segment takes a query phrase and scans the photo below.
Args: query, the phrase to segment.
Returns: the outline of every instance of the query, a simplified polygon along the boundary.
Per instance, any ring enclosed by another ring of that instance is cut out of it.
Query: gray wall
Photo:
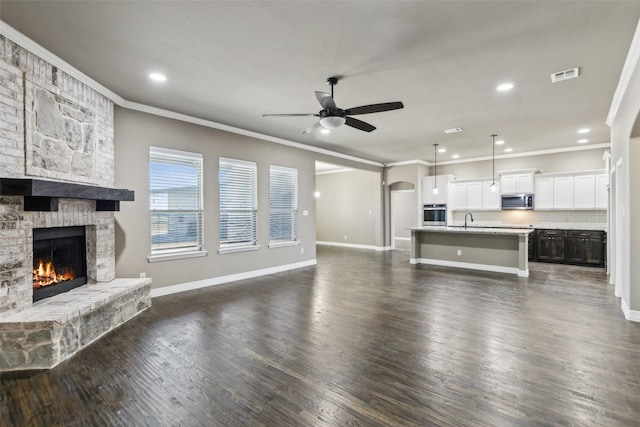
[[[115,182],[117,187],[128,188],[135,191],[136,202],[121,202],[121,211],[116,214],[116,271],[118,277],[137,277],[142,271],[152,278],[154,288],[279,266],[315,259],[315,200],[313,195],[315,188],[315,155],[311,152],[196,125],[117,107],[115,111]],[[148,263],[147,258],[150,252],[149,183],[149,149],[151,145],[162,147],[201,153],[204,159],[204,249],[209,252],[206,257]],[[218,162],[220,156],[255,161],[258,166],[258,241],[262,248],[256,251],[218,255]],[[269,164],[298,168],[299,174],[299,204],[298,229],[301,245],[269,249],[269,211]],[[302,216],[302,210],[308,210],[309,216]],[[300,255],[300,248],[304,248],[304,255]]]
[[[385,232],[384,237],[386,246],[391,246],[391,228],[390,193],[392,189],[407,188],[414,188],[414,213],[417,224],[421,224],[422,212],[422,177],[429,175],[429,167],[422,164],[412,163],[410,164],[387,167],[384,172],[385,185],[384,190],[384,218]]]
[[[612,196],[615,203],[612,209],[612,225],[614,272],[617,293],[622,298],[622,306],[632,310],[631,317],[640,322],[640,263],[637,262],[640,257],[640,226],[637,220],[640,216],[640,199],[637,192],[640,187],[640,139],[631,138],[634,128],[638,128],[640,121],[640,62],[637,55],[632,54],[636,46],[632,45],[625,69],[633,70],[629,76],[629,83],[622,97],[611,127],[613,179],[613,189]]]
[[[606,168],[602,157],[606,149],[602,148],[566,152],[499,159],[495,161],[496,174],[502,171],[525,169],[536,169],[541,173],[553,173],[557,172],[602,169]],[[492,164],[490,160],[465,163],[447,164],[437,166],[438,175],[450,174],[459,179],[492,177]]]
[[[316,207],[317,241],[374,246],[382,246],[382,230],[381,173],[359,170],[342,172],[318,174],[316,178],[316,190],[320,192],[320,196],[316,201]]]

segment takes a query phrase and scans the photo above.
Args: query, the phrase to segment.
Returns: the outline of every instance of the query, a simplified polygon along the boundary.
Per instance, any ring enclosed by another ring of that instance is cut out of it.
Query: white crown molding
[[[351,172],[355,170],[356,169],[350,168],[341,168],[339,169],[328,170],[324,171],[316,172],[316,175],[320,175],[338,173]]]
[[[608,115],[606,120],[606,124],[611,127],[615,119],[629,84],[640,59],[640,19],[638,24],[627,55],[616,90],[614,94]]]
[[[606,148],[610,148],[611,144],[609,143],[602,143],[598,144],[584,145],[579,146],[559,148],[518,153],[500,155],[496,155],[494,159],[503,159],[534,156],[540,155],[555,154],[565,152],[570,152]],[[492,156],[473,157],[472,158],[446,161],[438,161],[438,165],[446,165],[468,163],[491,160]],[[432,166],[435,164],[422,160],[410,160],[406,161],[385,163],[385,167],[399,166],[413,164],[419,164],[427,166]]]
[[[385,163],[384,166],[387,167],[398,166],[414,164],[418,164],[426,166],[431,166],[434,164],[423,160],[416,159],[412,160],[402,161],[397,162],[393,162]]]
[[[121,107],[158,116],[177,120],[232,133],[279,144],[307,151],[315,152],[321,154],[344,159],[364,164],[383,167],[383,163],[336,152],[291,141],[247,130],[226,125],[208,120],[198,118],[184,114],[147,105],[124,100],[123,104],[119,104]]]
[[[535,156],[540,155],[555,154],[565,152],[569,152],[589,150],[593,149],[610,148],[610,143],[603,143],[599,144],[593,144],[584,146],[568,147],[534,151],[501,155],[496,155],[494,159],[503,159]],[[457,160],[438,162],[438,165],[445,165],[463,163],[467,163],[479,161],[491,160],[493,156],[483,156],[474,158]]]
[[[0,34],[48,62],[79,81],[95,90],[121,107],[154,115],[199,125],[249,137],[263,140],[300,149],[369,165],[384,167],[383,163],[336,152],[258,133],[187,115],[142,104],[129,101],[107,88],[59,57],[4,22],[0,19]]]

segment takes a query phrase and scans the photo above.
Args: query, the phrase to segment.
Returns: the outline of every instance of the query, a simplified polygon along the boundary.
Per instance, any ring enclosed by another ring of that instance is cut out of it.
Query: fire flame
[[[57,272],[52,262],[45,262],[42,260],[38,260],[38,265],[33,272],[33,281],[35,289],[42,287],[47,286],[74,279],[75,275],[71,268],[67,268]]]

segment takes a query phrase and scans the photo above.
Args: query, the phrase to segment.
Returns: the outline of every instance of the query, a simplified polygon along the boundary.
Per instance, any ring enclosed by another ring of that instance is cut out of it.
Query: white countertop
[[[408,229],[414,232],[428,232],[451,233],[478,234],[514,235],[527,235],[533,232],[535,229],[521,228],[501,228],[469,227],[465,228],[462,226],[424,226],[420,227],[413,227]]]

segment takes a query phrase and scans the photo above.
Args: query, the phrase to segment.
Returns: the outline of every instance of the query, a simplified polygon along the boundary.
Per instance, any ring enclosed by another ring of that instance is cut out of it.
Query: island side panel
[[[519,270],[518,275],[521,277],[529,277],[528,262],[528,241],[529,235],[525,234],[518,236],[519,254],[519,265],[518,263]]]
[[[412,251],[412,258],[438,260],[472,264],[506,267],[520,269],[520,236],[516,235],[457,233],[420,232],[416,234],[416,247]],[[459,249],[462,255],[457,255]]]

